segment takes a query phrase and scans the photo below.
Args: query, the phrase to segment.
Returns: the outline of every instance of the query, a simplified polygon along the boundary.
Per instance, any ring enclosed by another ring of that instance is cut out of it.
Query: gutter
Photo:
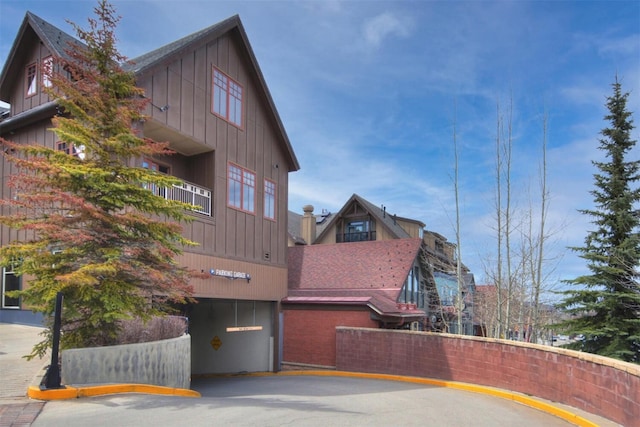
[[[52,117],[57,113],[58,105],[57,101],[50,101],[34,108],[10,117],[4,120],[0,121],[0,136],[11,135],[16,130],[29,125]]]

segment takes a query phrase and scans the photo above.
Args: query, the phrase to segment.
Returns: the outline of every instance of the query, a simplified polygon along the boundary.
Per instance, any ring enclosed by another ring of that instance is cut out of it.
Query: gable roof
[[[16,71],[15,68],[19,66],[15,61],[16,55],[20,50],[21,45],[30,41],[30,38],[35,37],[39,38],[49,51],[55,56],[60,58],[69,59],[67,52],[71,45],[76,44],[83,45],[80,41],[41,18],[30,12],[26,12],[25,16],[10,51],[0,76],[0,99],[8,100],[12,85],[10,80],[16,79],[20,76],[22,71]]]
[[[324,238],[326,234],[339,219],[344,217],[356,202],[375,220],[377,225],[381,226],[387,230],[395,239],[403,239],[410,238],[410,236],[397,222],[398,216],[388,214],[385,209],[379,207],[374,205],[370,202],[358,195],[354,193],[337,214],[333,215],[326,225],[322,229],[318,234],[316,240]]]
[[[239,40],[247,55],[259,87],[267,102],[269,111],[284,144],[284,149],[289,165],[289,172],[300,170],[299,163],[279,115],[243,26],[237,14],[227,19],[133,59],[122,65],[125,70],[134,72],[139,77],[157,65],[162,64],[185,51],[192,48],[194,44],[203,43],[227,33],[231,34]],[[14,60],[21,44],[26,43],[30,37],[37,37],[42,41],[52,54],[60,58],[69,59],[66,51],[71,44],[82,44],[80,41],[30,12],[27,12],[0,76],[0,99],[9,100],[12,84],[6,79],[15,79],[22,74],[14,69],[20,65]]]
[[[424,316],[424,311],[398,304],[397,299],[410,270],[419,254],[422,241],[418,238],[319,245],[309,245],[288,247],[288,278],[289,296],[282,301],[286,303],[362,304],[369,306],[380,315],[393,315]]]
[[[285,144],[285,151],[288,156],[290,167],[289,172],[300,170],[300,166],[277,110],[259,65],[239,16],[235,15],[220,22],[184,37],[152,51],[132,59],[128,63],[123,65],[126,70],[133,71],[137,76],[141,76],[157,66],[169,62],[174,58],[200,44],[206,43],[223,35],[229,33],[239,41],[246,53],[260,90],[267,101],[272,118]]]

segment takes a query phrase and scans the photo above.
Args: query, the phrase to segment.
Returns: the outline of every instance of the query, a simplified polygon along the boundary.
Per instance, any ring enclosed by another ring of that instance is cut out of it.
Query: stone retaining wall
[[[147,384],[177,388],[189,389],[191,372],[191,338],[188,334],[181,337],[166,340],[134,344],[76,349],[63,350],[61,376],[62,384],[69,385],[124,383]]]
[[[547,346],[486,338],[417,332],[359,328],[337,327],[336,332],[336,370],[413,376],[463,382],[499,388],[523,393],[575,407],[606,418],[625,426],[640,426],[640,366],[600,356]]]

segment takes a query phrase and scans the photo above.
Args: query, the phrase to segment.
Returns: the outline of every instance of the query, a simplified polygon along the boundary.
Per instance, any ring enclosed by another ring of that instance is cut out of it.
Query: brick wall
[[[626,426],[640,426],[640,366],[594,355],[546,346],[486,338],[376,329],[336,328],[336,370],[415,376],[464,382],[510,390],[569,405],[606,418]]]
[[[320,309],[312,307],[307,307],[303,309],[284,309],[283,314],[284,323],[283,354],[283,363],[297,363],[335,367],[336,355],[336,326],[347,326],[373,328],[377,327],[376,322],[370,319],[369,309],[343,309],[339,307],[333,309],[329,308]]]

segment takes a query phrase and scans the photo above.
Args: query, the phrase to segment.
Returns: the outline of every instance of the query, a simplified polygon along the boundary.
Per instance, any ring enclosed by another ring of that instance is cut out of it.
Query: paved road
[[[169,397],[141,395],[123,395],[48,402],[33,425],[37,427],[52,426],[78,427],[108,425],[113,426],[287,426],[500,426],[539,427],[570,426],[567,422],[553,416],[507,400],[456,390],[391,381],[338,377],[298,376],[282,377],[258,377],[244,376],[193,381],[193,388],[202,394],[202,398]]]

